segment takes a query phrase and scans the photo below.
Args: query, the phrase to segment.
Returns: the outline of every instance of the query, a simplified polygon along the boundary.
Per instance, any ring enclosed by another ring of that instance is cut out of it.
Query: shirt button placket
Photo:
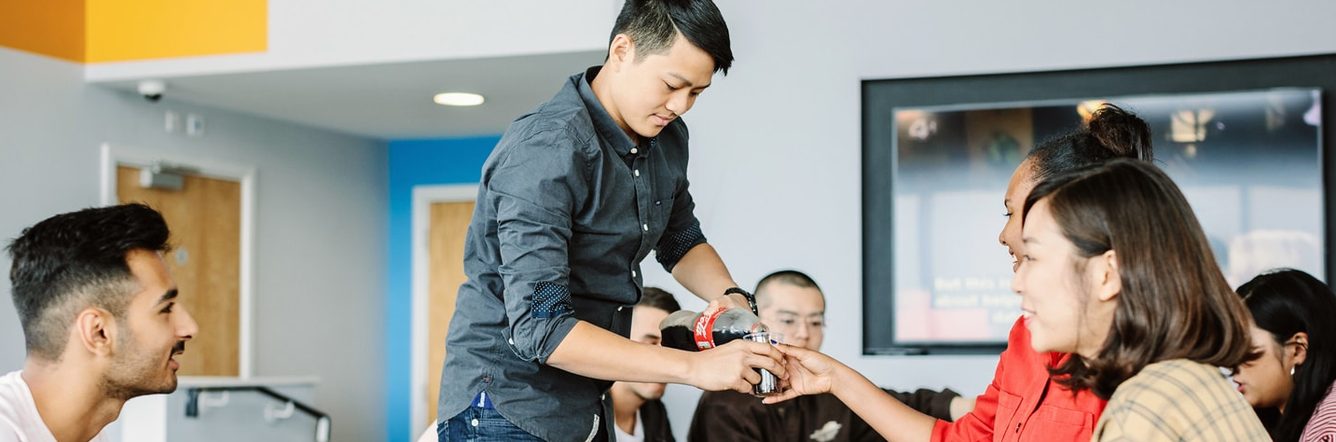
[[[632,159],[633,187],[635,191],[636,202],[634,205],[638,211],[637,215],[637,219],[641,226],[641,238],[639,250],[637,256],[645,253],[646,248],[651,247],[649,234],[648,215],[650,209],[648,203],[650,201],[648,185],[644,180],[640,180],[641,174],[640,168],[643,157],[638,155]],[[632,148],[630,153],[634,154],[638,153],[638,148]],[[651,147],[655,143],[655,139],[650,139]],[[631,273],[635,278],[635,271]]]

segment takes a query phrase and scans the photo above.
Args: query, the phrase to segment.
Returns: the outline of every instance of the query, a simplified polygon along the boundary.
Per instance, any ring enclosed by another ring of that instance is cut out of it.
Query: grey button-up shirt
[[[448,330],[447,355],[442,375],[438,418],[443,421],[463,411],[479,393],[485,390],[499,412],[518,427],[542,439],[560,441],[585,440],[612,415],[600,399],[612,383],[588,378],[548,366],[545,362],[579,320],[627,336],[632,308],[641,295],[640,262],[653,250],[658,261],[669,271],[689,249],[704,242],[686,177],[688,129],[680,119],[674,120],[656,137],[635,145],[600,105],[589,84],[600,68],[572,76],[555,97],[512,123],[484,165],[482,180],[465,247],[465,271],[469,279],[458,290],[456,309]]]

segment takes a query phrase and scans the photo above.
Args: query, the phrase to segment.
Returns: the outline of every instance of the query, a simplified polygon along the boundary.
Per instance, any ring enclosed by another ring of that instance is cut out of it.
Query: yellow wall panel
[[[0,45],[17,49],[75,61],[84,61],[85,25],[85,0],[0,0]]]
[[[268,12],[266,0],[86,0],[87,24],[85,62],[98,62],[137,60],[254,52],[261,52],[267,49]]]

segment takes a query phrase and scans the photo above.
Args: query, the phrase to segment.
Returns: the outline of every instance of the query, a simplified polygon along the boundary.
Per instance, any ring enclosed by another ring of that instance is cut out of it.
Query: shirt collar
[[[601,70],[601,66],[594,66],[587,69],[584,73],[573,76],[579,95],[588,110],[595,129],[601,138],[608,142],[617,154],[621,156],[631,155],[631,149],[637,147],[635,143],[621,128],[601,104],[592,89],[591,83]],[[644,151],[655,143],[647,143],[639,150]]]

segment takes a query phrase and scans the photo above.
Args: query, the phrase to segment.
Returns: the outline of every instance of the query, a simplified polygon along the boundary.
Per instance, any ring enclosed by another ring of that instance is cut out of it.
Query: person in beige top
[[[1052,371],[1055,378],[1075,389],[1087,389],[1110,399],[1093,432],[1092,441],[1267,441],[1267,432],[1242,396],[1236,392],[1218,367],[1234,367],[1250,358],[1249,313],[1221,273],[1194,213],[1179,189],[1167,175],[1150,163],[1116,160],[1053,178],[1038,185],[1027,198],[1023,213],[1024,256],[1013,282],[1035,350],[1069,352],[1078,355]]]

